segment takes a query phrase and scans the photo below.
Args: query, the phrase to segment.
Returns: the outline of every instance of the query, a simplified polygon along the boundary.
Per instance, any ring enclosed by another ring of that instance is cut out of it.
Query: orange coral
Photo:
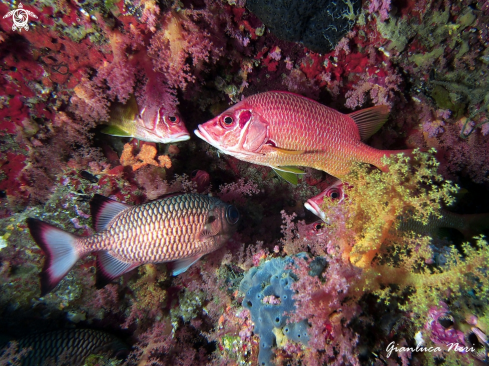
[[[124,149],[120,158],[120,161],[123,166],[132,166],[134,172],[135,171],[142,167],[147,165],[151,165],[159,167],[170,168],[171,166],[171,162],[170,158],[166,155],[161,155],[157,157],[158,161],[155,160],[157,153],[156,148],[152,145],[147,144],[143,144],[138,154],[134,155],[134,150],[132,145],[128,143],[124,144]]]

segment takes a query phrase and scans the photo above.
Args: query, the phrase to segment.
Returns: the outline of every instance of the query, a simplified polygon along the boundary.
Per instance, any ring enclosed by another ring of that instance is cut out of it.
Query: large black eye
[[[198,172],[198,170],[195,170],[191,172],[191,178],[195,178]]]
[[[178,122],[179,120],[177,116],[169,116],[168,119],[170,123],[174,124]]]
[[[229,116],[226,116],[223,120],[224,124],[229,126],[230,125],[233,123],[233,118]]]
[[[331,193],[330,191],[329,197],[330,195],[330,198],[334,199],[338,199],[340,196],[340,195],[339,191],[335,190],[334,189]]]
[[[227,220],[229,224],[233,225],[237,223],[239,221],[240,215],[238,211],[234,206],[230,205],[227,207],[226,214],[226,220]]]

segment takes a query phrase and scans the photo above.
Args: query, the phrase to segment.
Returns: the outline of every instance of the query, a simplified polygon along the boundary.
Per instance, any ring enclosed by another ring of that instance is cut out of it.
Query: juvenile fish
[[[201,257],[221,247],[235,232],[240,216],[236,208],[221,201],[217,198],[198,194],[182,194],[168,197],[137,206],[131,206],[96,194],[90,203],[92,216],[97,233],[88,237],[79,237],[37,219],[29,218],[27,223],[33,238],[46,255],[46,259],[41,275],[41,296],[53,290],[78,259],[92,252],[97,254],[97,286],[101,287],[127,272],[145,263],[175,262],[173,276],[184,272]]]
[[[302,96],[287,92],[271,91],[250,96],[204,124],[199,125],[196,135],[223,152],[244,161],[271,167],[280,175],[286,179],[291,178],[291,174],[304,173],[295,166],[306,166],[324,171],[340,179],[348,173],[355,162],[369,163],[383,170],[388,168],[380,161],[383,156],[407,151],[392,151],[375,149],[362,142],[374,134],[388,118],[388,106],[373,107],[348,114],[344,114]]]
[[[140,111],[135,97],[132,95],[126,104],[118,103],[114,103],[110,112],[110,119],[107,126],[101,132],[115,136],[132,137],[142,141],[161,143],[167,143],[183,141],[190,139],[190,136],[177,110],[173,109],[168,109],[164,106],[160,107],[145,107]]]

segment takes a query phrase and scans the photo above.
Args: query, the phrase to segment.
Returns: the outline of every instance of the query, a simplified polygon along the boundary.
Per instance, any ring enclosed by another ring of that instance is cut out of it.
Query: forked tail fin
[[[77,250],[77,241],[78,237],[37,219],[31,218],[27,218],[27,224],[31,234],[37,244],[42,250],[46,256],[43,269],[41,273],[41,297],[53,290],[61,280],[68,272],[80,257],[79,250]]]

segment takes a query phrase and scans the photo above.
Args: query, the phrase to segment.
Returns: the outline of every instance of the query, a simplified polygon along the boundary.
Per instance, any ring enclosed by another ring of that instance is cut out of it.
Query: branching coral
[[[167,13],[162,20],[163,28],[155,34],[151,41],[151,45],[149,49],[149,55],[154,59],[155,69],[163,74],[171,87],[179,87],[184,90],[189,82],[195,81],[196,77],[204,67],[204,63],[209,62],[215,62],[221,54],[221,50],[212,42],[211,33],[207,30],[199,28],[197,24],[198,19],[207,16],[198,11],[184,10],[179,12],[172,11]]]
[[[416,321],[419,325],[425,321],[430,306],[437,304],[441,296],[463,302],[470,302],[467,298],[467,289],[471,289],[472,295],[482,302],[489,301],[489,278],[487,273],[489,257],[488,243],[480,236],[475,246],[468,243],[463,243],[461,252],[455,247],[451,247],[451,253],[445,266],[440,269],[429,269],[425,267],[420,270],[420,263],[422,263],[422,256],[414,252],[412,254],[416,259],[410,261],[407,253],[403,254],[408,261],[403,262],[401,267],[384,265],[375,267],[369,275],[380,276],[375,280],[380,284],[395,284],[401,286],[401,289],[408,287],[414,290],[409,297],[409,301],[399,307],[405,311],[414,311],[419,317]],[[383,292],[378,290],[378,294],[384,297]]]
[[[389,167],[389,172],[371,171],[366,166],[360,166],[346,179],[353,187],[349,193],[350,199],[346,209],[353,214],[347,220],[347,227],[355,233],[354,243],[349,254],[351,262],[357,266],[364,268],[368,268],[384,242],[402,220],[411,219],[427,224],[431,216],[440,216],[439,211],[443,204],[450,205],[454,200],[453,195],[458,188],[435,172],[439,164],[432,155],[415,150],[412,158],[402,155],[395,158],[385,158],[385,162]]]

